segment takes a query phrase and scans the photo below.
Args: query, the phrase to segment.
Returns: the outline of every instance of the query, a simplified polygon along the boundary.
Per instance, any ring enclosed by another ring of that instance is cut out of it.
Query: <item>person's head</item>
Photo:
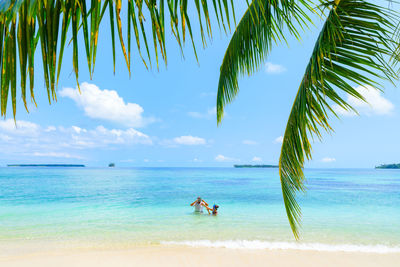
[[[215,204],[214,203],[213,209],[216,210],[220,207],[219,206]]]
[[[196,199],[197,203],[200,203],[202,201],[201,197],[197,197],[197,201]]]

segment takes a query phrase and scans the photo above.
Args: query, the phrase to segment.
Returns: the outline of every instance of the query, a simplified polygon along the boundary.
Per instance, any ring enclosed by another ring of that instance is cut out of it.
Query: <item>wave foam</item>
[[[281,250],[287,249],[294,250],[326,251],[329,252],[352,252],[375,253],[400,253],[400,247],[392,247],[384,245],[363,245],[341,244],[304,243],[284,242],[272,242],[256,240],[235,240],[221,241],[199,240],[194,241],[164,241],[160,244],[169,245],[179,245],[195,247],[208,247],[217,248],[240,249],[258,249]]]

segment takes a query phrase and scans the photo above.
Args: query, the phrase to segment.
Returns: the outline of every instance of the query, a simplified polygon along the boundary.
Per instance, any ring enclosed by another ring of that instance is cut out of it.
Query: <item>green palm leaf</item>
[[[331,105],[335,104],[346,110],[354,110],[339,94],[339,90],[360,99],[365,100],[353,86],[355,85],[380,87],[379,81],[397,78],[391,67],[387,62],[394,51],[394,45],[391,39],[397,18],[394,12],[364,0],[336,0],[323,2],[320,8],[329,10],[325,23],[317,40],[296,97],[289,117],[284,136],[279,163],[279,171],[285,208],[293,234],[298,240],[301,211],[296,199],[296,192],[305,191],[303,167],[306,159],[311,159],[311,137],[322,138],[321,129],[331,133],[332,129],[328,122],[328,111],[337,117]],[[261,2],[271,3],[269,1],[253,1],[234,34],[225,55],[221,68],[217,100],[217,120],[221,121],[225,105],[233,100],[238,92],[238,74],[250,74],[258,68],[265,58],[270,49],[272,40],[283,38],[282,29],[283,25],[289,28],[290,33],[298,36],[291,21],[281,20],[281,24],[274,22],[279,18],[276,14],[302,22],[308,17],[294,15],[296,3],[292,3],[290,7],[283,8],[275,7],[280,13],[269,11],[270,5],[261,10]]]
[[[296,192],[304,190],[304,177],[303,168],[305,159],[311,159],[311,142],[309,137],[315,136],[321,138],[321,128],[329,133],[332,129],[328,122],[328,110],[336,116],[332,107],[333,103],[347,110],[353,109],[338,93],[342,91],[359,99],[364,100],[363,96],[355,89],[353,85],[380,87],[379,81],[395,79],[395,74],[387,62],[394,50],[394,45],[391,40],[394,27],[394,18],[392,12],[384,8],[362,0],[338,0],[324,6],[331,9],[317,40],[296,97],[289,117],[284,136],[279,164],[279,170],[285,207],[293,233],[297,239],[299,235],[298,229],[301,213],[299,206],[295,198]]]
[[[245,74],[250,75],[259,68],[270,51],[273,44],[285,40],[284,30],[288,30],[290,34],[299,39],[300,35],[295,26],[303,27],[312,22],[306,11],[313,12],[310,6],[310,1],[306,0],[294,1],[296,0],[282,1],[258,0],[253,0],[238,25],[232,37],[224,57],[220,70],[220,75],[218,87],[217,104],[217,120],[219,124],[223,117],[225,106],[235,98],[239,90],[238,83],[239,76]]]
[[[103,15],[109,8],[113,63],[115,73],[115,26],[124,58],[130,74],[131,52],[131,25],[133,27],[138,53],[147,69],[147,65],[142,56],[140,45],[144,43],[151,67],[150,50],[145,24],[149,23],[151,27],[151,33],[156,61],[158,66],[158,51],[166,64],[167,60],[165,33],[168,29],[165,19],[169,17],[171,29],[181,50],[185,42],[185,34],[188,30],[196,54],[194,38],[189,14],[194,13],[200,27],[200,37],[203,42],[205,37],[202,21],[206,21],[207,34],[211,38],[211,8],[215,10],[216,19],[219,25],[230,27],[229,23],[230,9],[233,13],[233,5],[226,0],[213,0],[212,7],[205,0],[192,2],[185,0],[129,0],[125,1],[117,0],[48,0],[44,1],[34,0],[6,0],[0,2],[0,54],[1,76],[0,80],[1,104],[1,115],[6,116],[8,93],[11,89],[11,99],[14,118],[16,113],[17,77],[21,78],[21,97],[26,109],[26,81],[29,73],[31,99],[35,104],[34,93],[34,57],[38,43],[40,45],[43,67],[44,78],[49,102],[56,101],[56,87],[59,80],[66,41],[72,42],[72,61],[77,83],[79,88],[79,51],[83,51],[86,55],[89,74],[93,75],[96,58],[99,32],[102,28],[101,24]],[[121,19],[122,9],[128,9],[126,20]],[[78,47],[79,41],[83,37],[84,44],[83,50]],[[197,12],[187,12],[191,8]],[[124,41],[124,32],[127,33]],[[126,25],[121,21],[127,21]]]

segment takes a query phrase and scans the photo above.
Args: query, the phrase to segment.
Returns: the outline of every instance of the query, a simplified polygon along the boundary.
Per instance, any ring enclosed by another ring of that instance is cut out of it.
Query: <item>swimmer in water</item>
[[[211,211],[212,215],[216,215],[218,214],[218,210],[219,206],[215,204],[214,204],[212,209],[207,206],[206,207],[207,210],[210,215],[210,211]]]
[[[206,208],[209,213],[208,208],[209,210],[208,205],[208,203],[201,199],[201,197],[198,197],[194,202],[189,205],[196,207],[195,208],[195,212],[197,212],[202,213],[203,211],[203,207],[207,207]]]

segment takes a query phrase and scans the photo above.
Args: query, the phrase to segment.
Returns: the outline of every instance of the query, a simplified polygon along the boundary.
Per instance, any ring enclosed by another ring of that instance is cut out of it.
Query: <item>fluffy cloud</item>
[[[56,127],[52,126],[48,126],[45,130],[45,132],[49,132],[56,131]]]
[[[86,129],[82,129],[82,128],[76,126],[72,126],[72,129],[78,134],[80,134],[82,132],[87,132],[87,130]]]
[[[96,128],[88,130],[84,129],[74,126],[72,126],[71,129],[64,129],[64,133],[65,132],[70,134],[71,138],[68,142],[63,145],[78,148],[87,148],[104,147],[108,145],[131,145],[140,144],[151,145],[152,141],[149,136],[132,128],[124,130],[118,129],[108,129],[103,126],[97,126]]]
[[[204,145],[207,143],[205,139],[199,137],[191,136],[181,136],[173,139],[173,141],[175,144],[182,145]]]
[[[394,105],[390,101],[383,97],[380,91],[370,86],[360,86],[355,89],[365,98],[366,102],[358,99],[350,95],[347,96],[347,102],[357,110],[360,114],[373,115],[391,115],[394,109]],[[333,108],[336,113],[340,115],[347,116],[354,116],[357,114],[352,111],[345,110],[338,105],[334,105]]]
[[[335,104],[333,107],[334,112],[338,115],[340,115],[348,117],[353,117],[357,115],[354,111],[350,110],[346,110],[341,107],[340,106]]]
[[[101,119],[118,123],[130,127],[141,127],[148,123],[153,121],[153,119],[143,117],[142,114],[144,111],[142,107],[135,103],[125,103],[124,99],[118,95],[118,93],[114,90],[100,89],[96,85],[87,83],[80,84],[81,94],[78,89],[69,88],[65,88],[60,91],[60,96],[72,99],[78,106],[82,108],[88,117],[97,119]]]
[[[266,73],[271,74],[278,74],[282,73],[286,71],[286,68],[284,66],[276,64],[274,64],[270,62],[266,62],[265,65],[265,69]]]
[[[253,157],[252,161],[255,162],[260,162],[263,160],[259,157],[255,157],[257,156]]]
[[[216,115],[216,107],[212,107],[214,108],[210,108],[205,112],[196,112],[192,111],[187,113],[190,117],[194,118],[203,119],[207,119],[214,118]]]
[[[257,145],[258,143],[256,141],[250,140],[243,140],[242,143],[246,145]]]
[[[238,161],[237,159],[229,157],[227,157],[223,155],[220,154],[216,156],[215,159],[216,161],[221,162],[231,162]]]
[[[12,119],[0,121],[0,140],[5,141],[0,144],[0,151],[9,155],[24,155],[38,157],[81,159],[84,158],[76,153],[83,149],[94,148],[113,148],[118,145],[121,146],[130,146],[138,144],[151,145],[152,141],[150,137],[143,133],[131,128],[123,130],[119,129],[108,129],[102,126],[91,129],[85,129],[77,126],[65,127],[57,127],[53,126],[43,127],[37,124],[26,121],[17,121],[16,126]]]
[[[336,161],[336,159],[331,157],[326,157],[322,159],[321,162],[326,163],[331,163]]]
[[[36,124],[31,122],[25,121],[15,121],[11,119],[6,119],[8,120],[0,120],[0,132],[4,133],[5,134],[11,134],[15,136],[15,135],[22,136],[26,135],[27,136],[35,136],[38,134],[40,126]]]
[[[83,159],[83,157],[69,154],[70,153],[56,152],[44,152],[46,153],[40,152],[34,152],[32,155],[36,157],[45,157],[60,158],[64,158],[71,159],[69,158],[78,159]]]
[[[274,143],[277,143],[282,144],[283,142],[283,136],[281,136],[277,137],[274,141]]]

